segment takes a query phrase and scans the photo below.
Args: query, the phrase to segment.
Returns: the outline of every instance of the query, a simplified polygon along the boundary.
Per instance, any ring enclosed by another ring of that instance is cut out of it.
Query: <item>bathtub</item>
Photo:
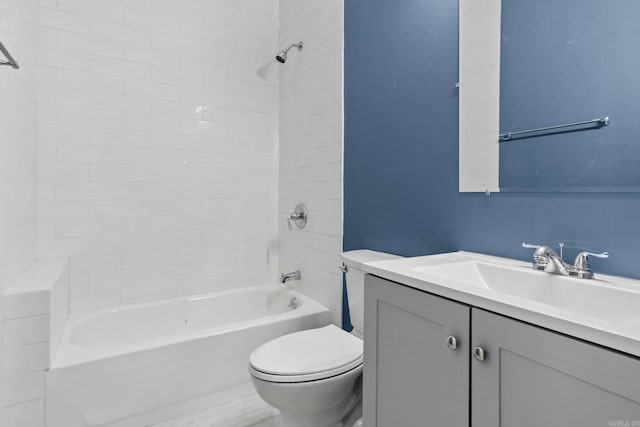
[[[296,331],[325,326],[331,322],[328,308],[283,285],[277,284],[237,289],[199,296],[178,298],[151,303],[137,304],[118,308],[70,314],[52,366],[46,376],[46,427],[140,427],[231,401],[253,392],[247,368],[249,354],[261,344],[276,337]]]

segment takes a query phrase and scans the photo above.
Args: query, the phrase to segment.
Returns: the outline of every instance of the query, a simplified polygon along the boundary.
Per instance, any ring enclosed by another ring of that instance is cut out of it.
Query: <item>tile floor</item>
[[[280,427],[278,411],[265,403],[257,394],[253,394],[244,398],[216,407],[197,413],[156,424],[146,427]]]

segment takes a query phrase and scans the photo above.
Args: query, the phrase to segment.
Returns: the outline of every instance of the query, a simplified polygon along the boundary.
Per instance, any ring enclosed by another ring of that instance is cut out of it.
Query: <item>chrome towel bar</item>
[[[0,65],[8,65],[14,68],[15,69],[19,69],[19,65],[17,62],[8,51],[4,45],[0,41],[0,52],[6,57],[7,61],[0,61]]]
[[[546,127],[522,131],[515,132],[511,132],[499,135],[499,142],[509,141],[513,137],[532,133],[541,132],[571,127],[591,125],[595,128],[600,128],[609,125],[609,117],[602,118],[585,121],[553,126]]]

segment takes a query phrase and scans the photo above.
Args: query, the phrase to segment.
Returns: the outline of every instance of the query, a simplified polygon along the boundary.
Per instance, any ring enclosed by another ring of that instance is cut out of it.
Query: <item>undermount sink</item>
[[[435,279],[444,284],[452,283],[470,287],[476,287],[551,306],[612,322],[622,322],[640,316],[640,291],[617,286],[607,281],[595,279],[582,279],[551,274],[533,270],[523,265],[504,265],[473,260],[413,268],[413,270]]]

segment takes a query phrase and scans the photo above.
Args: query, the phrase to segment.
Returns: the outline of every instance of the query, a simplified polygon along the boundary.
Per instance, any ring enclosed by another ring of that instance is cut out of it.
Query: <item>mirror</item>
[[[572,192],[589,191],[625,192],[640,190],[640,136],[636,128],[640,128],[640,31],[635,18],[640,15],[640,2],[629,0],[600,1],[568,0],[559,3],[552,0],[460,0],[460,191],[509,191]],[[522,134],[517,132],[582,122],[578,125]],[[499,135],[513,135],[500,143]],[[610,117],[608,127],[601,120]]]

